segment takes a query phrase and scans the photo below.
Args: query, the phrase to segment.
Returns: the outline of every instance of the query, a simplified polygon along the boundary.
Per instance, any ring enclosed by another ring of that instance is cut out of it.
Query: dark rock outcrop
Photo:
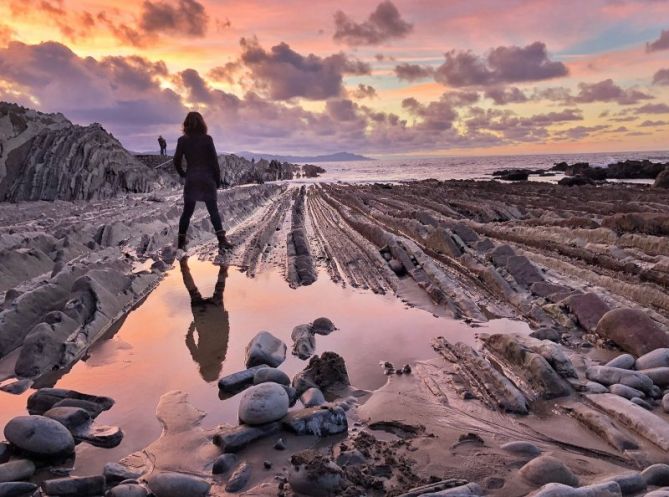
[[[669,188],[669,167],[668,167],[656,177],[655,182],[653,186],[656,188]]]
[[[45,114],[2,101],[0,105],[0,140],[4,144],[0,160],[0,200],[16,201],[27,200],[93,200],[109,198],[124,193],[144,193],[164,185],[168,179],[140,162],[127,151],[116,139],[97,123],[87,126],[74,125],[61,114]]]

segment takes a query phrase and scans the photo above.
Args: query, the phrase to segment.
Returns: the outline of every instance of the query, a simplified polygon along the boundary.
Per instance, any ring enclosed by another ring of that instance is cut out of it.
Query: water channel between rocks
[[[223,401],[218,398],[217,378],[244,369],[244,350],[250,339],[260,330],[268,330],[288,344],[288,358],[280,368],[292,377],[307,364],[291,354],[291,330],[297,325],[310,322],[321,316],[329,317],[339,329],[328,336],[316,335],[316,354],[330,350],[344,356],[352,385],[373,391],[387,381],[378,362],[386,360],[398,365],[435,357],[430,345],[431,338],[441,335],[453,342],[458,341],[473,344],[477,332],[494,333],[528,332],[526,323],[503,319],[491,321],[478,328],[472,328],[463,322],[435,316],[423,310],[411,308],[392,295],[383,296],[334,284],[324,272],[312,286],[290,289],[279,271],[267,271],[251,279],[234,267],[226,271],[218,266],[191,258],[188,263],[193,281],[204,298],[214,296],[218,282],[226,281],[221,305],[192,306],[180,265],[169,271],[165,278],[140,306],[128,314],[116,333],[92,347],[87,357],[59,379],[56,386],[112,397],[116,405],[97,419],[97,424],[117,425],[126,433],[123,442],[115,449],[102,449],[83,444],[78,447],[74,474],[95,474],[105,462],[114,461],[145,446],[159,436],[162,428],[154,414],[161,394],[176,389],[187,392],[193,405],[206,412],[205,426],[237,422],[238,396]],[[0,392],[0,427],[16,415],[24,414],[27,398],[33,390],[19,396]]]

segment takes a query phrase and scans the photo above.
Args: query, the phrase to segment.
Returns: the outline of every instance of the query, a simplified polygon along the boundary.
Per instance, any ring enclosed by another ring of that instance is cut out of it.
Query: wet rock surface
[[[286,346],[282,341],[275,337],[270,332],[262,331],[251,340],[246,349],[246,366],[250,368],[255,366],[264,365],[272,367],[277,367],[285,360],[286,354]]]
[[[431,181],[400,185],[313,185],[299,192],[273,184],[221,193],[242,212],[233,218],[242,228],[230,237],[238,244],[229,261],[244,266],[250,277],[269,263],[288,268],[286,279],[294,286],[304,285],[321,268],[335,281],[380,293],[423,295],[436,315],[465,320],[478,335],[464,344],[435,339],[436,356],[425,362],[391,365],[385,387],[355,399],[343,358],[332,351],[313,356],[287,387],[285,374],[269,367],[246,370],[219,380],[222,402],[245,389],[248,395],[257,387],[280,389],[291,405],[301,394],[307,406],[316,387],[330,403],[305,409],[299,404],[272,422],[205,429],[199,425],[204,414],[188,404],[183,393],[167,393],[157,410],[165,433],[148,447],[121,460],[122,469],[104,470],[116,484],[126,475],[141,482],[115,486],[113,491],[142,492],[155,474],[198,475],[213,496],[223,491],[233,473],[244,464],[254,467],[241,491],[251,495],[291,495],[305,482],[330,492],[335,479],[339,495],[475,495],[508,496],[543,495],[590,496],[630,494],[642,482],[664,482],[663,469],[646,469],[663,462],[669,441],[663,396],[669,377],[663,344],[668,320],[666,241],[662,221],[668,200],[654,189],[628,185],[584,186],[567,189],[557,185]],[[63,217],[87,216],[66,203],[54,220],[36,224],[29,205],[10,223],[15,233],[1,232],[0,244],[34,272],[12,274],[0,312],[3,324],[28,335],[5,342],[6,350],[26,342],[26,350],[44,349],[47,359],[62,341],[49,342],[44,337],[70,335],[82,322],[97,323],[79,338],[64,364],[77,360],[97,333],[142,292],[116,302],[103,292],[108,280],[112,296],[161,276],[118,278],[133,271],[117,262],[92,270],[88,262],[72,268],[67,262],[106,250],[115,262],[124,251],[157,256],[172,235],[161,231],[179,215],[167,194],[157,193],[154,202],[140,196],[126,200],[155,219],[165,215],[159,230],[136,218],[127,223],[99,207],[102,224],[74,234],[82,224],[66,223]],[[45,390],[31,402],[33,413],[50,414],[73,430],[85,417],[81,409],[94,418],[111,406],[102,399],[57,394]],[[520,318],[537,331],[530,338],[522,334],[498,334],[492,318]],[[253,360],[265,366],[285,359],[285,345],[267,346]],[[318,319],[312,323],[306,342],[331,340],[315,336],[334,331],[333,323]],[[211,471],[221,453],[236,453],[239,461],[220,473]],[[34,288],[21,282],[52,271],[47,284]],[[26,370],[48,368],[55,359],[24,361]],[[606,318],[622,308],[634,310],[638,319]],[[288,461],[305,447],[316,448],[319,454]],[[552,469],[535,473],[549,476],[526,478],[534,464]],[[36,227],[55,233],[53,238],[28,235]],[[193,241],[206,240],[211,233],[198,228]],[[21,237],[28,237],[35,253],[25,253]],[[645,336],[653,336],[651,350],[642,350]],[[243,221],[251,212],[262,213],[253,223]],[[102,312],[91,312],[90,299],[94,298]],[[330,470],[337,478],[317,480]],[[167,250],[164,262],[168,265],[175,254]],[[309,466],[328,470],[306,473]],[[109,209],[121,209],[112,199]],[[149,235],[140,240],[133,231]],[[281,450],[272,448],[282,438]]]
[[[67,456],[74,452],[74,440],[68,429],[55,420],[41,416],[36,415],[32,416],[20,416],[12,419],[4,428],[4,436],[9,442],[20,450],[38,457],[51,458],[59,458]]]
[[[273,422],[282,418],[287,414],[289,406],[289,399],[284,389],[281,385],[269,382],[257,385],[250,388],[242,394],[242,396],[239,407],[239,419],[244,423],[250,425],[261,425]]]
[[[204,497],[209,493],[210,485],[207,481],[191,475],[172,472],[161,472],[156,474],[151,475],[147,480],[148,485],[152,493],[157,497],[182,497],[186,495],[194,497]]]

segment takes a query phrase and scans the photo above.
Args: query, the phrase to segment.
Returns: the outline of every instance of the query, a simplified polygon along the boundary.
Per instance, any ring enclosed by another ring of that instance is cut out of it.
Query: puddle
[[[427,312],[407,306],[393,296],[383,296],[334,284],[324,272],[313,285],[292,290],[277,271],[265,272],[250,279],[233,267],[226,271],[209,263],[191,259],[184,274],[178,264],[139,308],[130,313],[112,337],[95,345],[84,360],[78,363],[57,382],[57,386],[115,398],[116,405],[98,418],[97,423],[121,426],[125,434],[123,444],[113,449],[100,449],[83,444],[78,447],[75,475],[99,473],[104,462],[115,461],[145,446],[160,435],[161,427],[154,414],[160,396],[167,391],[179,389],[188,393],[193,404],[208,413],[204,421],[205,426],[236,422],[238,396],[222,401],[218,397],[217,378],[244,368],[244,350],[250,339],[260,330],[267,330],[285,341],[289,348],[288,358],[280,368],[291,376],[304,367],[305,363],[290,354],[292,328],[297,325],[310,322],[321,316],[331,318],[339,329],[328,336],[316,336],[317,354],[331,349],[344,357],[352,384],[363,389],[375,389],[383,385],[386,379],[378,362],[387,360],[398,365],[435,356],[429,341],[439,335],[473,344],[477,333],[494,333],[528,332],[526,323],[509,320],[495,320],[475,329],[460,321],[438,318]],[[29,391],[19,397],[0,392],[0,427],[15,415],[24,414]],[[188,288],[199,293],[206,301],[203,305],[192,306]]]

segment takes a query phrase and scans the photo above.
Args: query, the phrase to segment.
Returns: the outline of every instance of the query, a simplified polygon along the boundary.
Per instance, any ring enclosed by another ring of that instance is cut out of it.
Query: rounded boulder
[[[210,484],[206,481],[200,478],[186,474],[171,472],[164,472],[155,474],[148,478],[147,483],[152,493],[157,497],[203,497],[209,494]]]
[[[31,416],[18,416],[9,421],[4,429],[4,435],[7,441],[27,453],[36,457],[53,458],[68,456],[74,452],[75,442],[69,430],[59,422],[43,416],[33,415]]]
[[[238,412],[240,421],[249,425],[259,425],[268,423],[279,420],[287,414],[289,406],[289,398],[284,388],[280,384],[270,382],[257,385],[250,388],[243,393],[239,406]]]
[[[599,336],[611,340],[622,349],[636,356],[641,356],[659,348],[669,348],[669,335],[660,326],[643,311],[629,308],[618,308],[606,312],[597,323],[596,332]]]
[[[537,485],[544,485],[550,483],[559,483],[575,487],[578,486],[578,480],[571,470],[563,463],[555,457],[547,455],[543,455],[533,459],[520,469],[521,476],[530,482]]]

